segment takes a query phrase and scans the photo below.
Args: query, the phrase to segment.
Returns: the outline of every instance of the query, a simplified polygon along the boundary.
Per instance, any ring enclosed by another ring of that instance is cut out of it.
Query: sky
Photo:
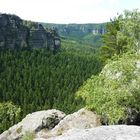
[[[110,18],[112,18],[118,14],[116,13],[122,13],[125,9],[130,10],[136,9],[140,8],[140,0],[0,0],[0,13],[14,14],[19,16],[23,19],[41,22],[52,23],[99,23],[106,22],[110,21]]]

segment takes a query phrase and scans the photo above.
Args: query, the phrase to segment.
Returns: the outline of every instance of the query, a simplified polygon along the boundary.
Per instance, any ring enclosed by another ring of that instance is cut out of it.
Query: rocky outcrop
[[[93,35],[101,35],[105,34],[105,29],[103,28],[98,28],[100,29],[97,28],[92,30]]]
[[[45,30],[43,26],[40,24],[34,24],[36,23],[32,24],[29,35],[29,45],[30,47],[39,48],[48,48],[48,50],[54,51],[59,49],[61,44],[61,41],[57,34],[55,30],[51,29],[49,29]]]
[[[62,112],[58,110],[53,109],[51,110],[43,111],[39,111],[28,115],[20,122],[16,125],[12,126],[14,127],[8,128],[10,129],[6,131],[0,135],[0,140],[15,140],[20,138],[28,132],[28,133],[32,132],[30,133],[35,133],[45,128],[48,130],[52,129],[52,128],[58,124],[60,120],[64,118],[65,114]]]
[[[95,113],[84,108],[83,108],[78,111],[72,114],[68,115],[62,120],[60,122],[53,130],[55,131],[59,131],[61,130],[66,131],[73,128],[78,128],[83,129],[96,127],[101,125],[100,120],[100,119]]]
[[[21,47],[26,47],[28,46],[27,42],[29,29],[26,26],[22,25],[22,20],[18,17],[14,15],[0,14],[0,47],[15,48],[20,46]]]
[[[60,48],[61,42],[60,44],[60,39],[58,35],[55,30],[51,29],[52,30],[47,30],[40,24],[34,22],[26,21],[25,21],[14,15],[0,14],[0,48],[23,48],[27,47],[34,48],[47,48],[50,50],[57,50]]]
[[[72,114],[68,115],[62,120],[61,120],[59,124],[55,126],[56,127],[51,130],[52,131],[46,132],[45,130],[41,131],[36,134],[36,137],[40,137],[45,138],[52,137],[64,134],[65,133],[69,130],[72,129],[82,129],[93,128],[101,125],[99,117],[91,111],[88,110],[84,108]]]
[[[140,140],[140,127],[138,126],[130,125],[132,126],[126,125],[119,125],[101,126],[99,119],[100,118],[91,111],[84,109],[82,109],[72,114],[65,116],[66,115],[62,112],[58,110],[52,109],[54,110],[40,111],[36,112],[28,115],[19,123],[11,128],[0,135],[0,140],[19,140],[25,137],[32,140],[34,136],[34,140]],[[30,135],[33,135],[33,137],[29,138]]]
[[[36,48],[40,48],[48,46],[47,45],[47,34],[45,30],[42,26],[42,25],[39,24],[38,26],[35,26],[35,28],[30,30],[29,39],[29,46],[34,46]]]
[[[47,139],[52,137],[53,138],[57,137],[57,136],[65,134],[66,132],[72,129],[84,129],[96,127],[101,125],[100,121],[98,116],[91,111],[84,109],[82,109],[72,114],[68,115],[65,118],[65,114],[63,112],[53,109],[54,110],[41,111],[30,114],[25,117],[22,121],[10,128],[6,131],[0,135],[0,140],[13,140],[20,139],[28,133],[34,133],[35,138],[36,140],[40,140]]]

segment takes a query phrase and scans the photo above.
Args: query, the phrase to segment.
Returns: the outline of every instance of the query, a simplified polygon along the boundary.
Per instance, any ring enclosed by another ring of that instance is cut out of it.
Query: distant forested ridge
[[[101,36],[102,35],[105,33],[105,27],[106,23],[96,24],[57,24],[45,23],[41,23],[44,27],[51,28],[53,28],[58,31],[58,32],[60,36],[65,38],[70,39],[77,41],[81,43],[92,45],[95,47],[98,47],[102,45]]]

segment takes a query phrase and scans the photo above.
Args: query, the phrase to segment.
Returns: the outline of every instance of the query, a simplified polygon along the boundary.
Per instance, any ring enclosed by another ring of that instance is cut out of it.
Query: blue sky
[[[23,19],[42,22],[53,23],[100,23],[109,21],[111,17],[112,18],[118,14],[116,13],[121,13],[126,9],[131,10],[140,8],[140,0],[0,0],[0,12],[2,13],[6,13],[15,14],[19,16]]]

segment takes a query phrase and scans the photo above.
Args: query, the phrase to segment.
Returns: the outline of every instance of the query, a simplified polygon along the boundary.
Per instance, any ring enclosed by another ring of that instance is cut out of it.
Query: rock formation
[[[47,132],[44,130],[41,131],[36,134],[36,137],[48,138],[49,137],[55,137],[59,135],[61,135],[72,129],[84,129],[96,127],[101,125],[99,117],[91,111],[88,110],[83,108],[76,112],[72,114],[68,115],[63,119],[59,122],[59,124],[54,127],[51,131]]]
[[[29,29],[25,26],[22,25],[22,20],[18,17],[14,15],[0,14],[0,47],[15,48],[20,46],[21,47],[27,47],[28,43],[27,38],[28,40]]]
[[[65,116],[66,115],[62,112],[58,110],[53,109],[51,110],[43,111],[39,111],[28,115],[20,122],[7,130],[0,135],[0,140],[22,140],[23,136],[31,140],[83,140],[140,140],[140,127],[138,126],[130,125],[119,125],[101,126],[99,119],[99,117],[91,111],[84,109],[82,109],[72,114]],[[33,134],[34,138],[30,138],[27,136]]]
[[[34,22],[26,21],[25,21],[14,15],[0,14],[0,48],[23,48],[27,47],[34,48],[48,48],[48,49],[53,51],[59,49],[61,44],[60,43],[60,39],[55,30],[45,30],[43,26],[40,24]]]
[[[62,112],[58,110],[52,109],[53,110],[41,111],[40,111],[27,115],[22,121],[8,129],[7,131],[3,132],[0,136],[0,140],[15,140],[20,139],[27,133],[34,133],[36,139],[40,139],[41,140],[41,138],[47,139],[52,137],[53,138],[66,133],[68,131],[72,129],[83,129],[96,127],[101,125],[99,119],[99,117],[92,112],[85,109],[82,109],[77,112],[76,112],[65,117],[65,114]]]
[[[52,109],[53,110],[41,111],[40,111],[27,115],[22,121],[15,125],[10,128],[6,131],[0,135],[0,140],[15,140],[19,139],[24,135],[27,133],[35,133],[43,129],[44,128],[49,129],[47,130],[51,129],[58,124],[60,120],[64,118],[65,114],[62,112],[58,110]]]
[[[94,35],[101,35],[105,34],[105,29],[103,28],[98,29],[97,27],[97,29],[93,29],[92,32]]]

